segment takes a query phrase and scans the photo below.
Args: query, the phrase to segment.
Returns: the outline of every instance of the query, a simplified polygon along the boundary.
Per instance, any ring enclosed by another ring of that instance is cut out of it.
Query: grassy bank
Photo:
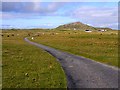
[[[3,46],[2,51],[2,68],[3,74],[2,78],[3,82],[2,81],[3,86],[1,87],[6,88],[66,88],[66,80],[65,75],[60,65],[56,60],[56,59],[46,52],[42,50],[41,49],[29,44],[22,39],[26,36],[28,36],[27,35],[29,31],[3,31],[2,42]],[[15,35],[12,35],[13,34]]]
[[[53,47],[60,50],[68,52],[74,54],[86,57],[109,65],[117,66],[118,68],[118,32],[116,31],[99,32],[92,32],[90,33],[82,31],[78,31],[62,30],[52,30],[54,31],[45,32],[44,35],[36,36],[33,41],[46,45]]]

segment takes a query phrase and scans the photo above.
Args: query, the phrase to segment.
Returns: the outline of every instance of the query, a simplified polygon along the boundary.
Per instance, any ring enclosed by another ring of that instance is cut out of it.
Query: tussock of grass
[[[15,36],[9,36],[11,37],[4,36],[3,39],[3,53],[2,51],[3,56],[2,56],[3,58],[2,63],[3,63],[2,67],[3,71],[3,77],[2,75],[3,80],[2,82],[3,86],[1,87],[6,88],[66,88],[66,80],[65,75],[60,65],[56,60],[56,59],[46,52],[34,46],[29,44],[23,40],[23,36],[24,38],[26,36],[28,31],[4,31],[11,33],[11,32],[15,33]],[[17,36],[17,33],[19,33],[19,36]]]

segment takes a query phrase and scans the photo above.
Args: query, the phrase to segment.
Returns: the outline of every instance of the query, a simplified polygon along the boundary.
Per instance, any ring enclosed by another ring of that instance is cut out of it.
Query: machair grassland
[[[27,37],[32,41],[45,45],[55,48],[59,50],[63,51],[88,58],[92,59],[99,62],[114,66],[119,67],[118,62],[118,37],[118,31],[114,31],[98,32],[99,31],[88,32],[77,30],[76,31],[72,30],[46,30],[34,29],[32,30],[3,30],[3,32],[1,36],[2,38],[2,72],[3,88],[65,88],[67,87],[67,83],[66,79],[65,74],[60,65],[55,58],[43,50],[24,41],[24,38]],[[34,39],[31,38],[33,37]]]
[[[44,32],[44,35],[35,36],[33,41],[31,38],[30,38],[32,41],[46,45],[63,51],[77,55],[84,56],[84,57],[92,59],[96,61],[104,63],[110,65],[114,66],[119,67],[118,64],[118,31],[112,31],[114,30],[103,32],[94,31],[92,32],[79,31],[67,30],[52,30],[54,31]]]
[[[26,37],[30,31],[24,30],[8,30],[10,31],[3,30],[3,32],[1,36],[2,38],[2,87],[5,88],[65,88],[67,87],[66,82],[66,78],[64,73],[60,65],[55,58],[43,50],[32,45],[31,45],[24,41],[24,37]]]

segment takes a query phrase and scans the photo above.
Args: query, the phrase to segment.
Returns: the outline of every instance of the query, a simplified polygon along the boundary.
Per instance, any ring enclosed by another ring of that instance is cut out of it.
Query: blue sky
[[[109,27],[115,29],[119,28],[118,27],[118,3],[116,2],[36,2],[32,1],[34,2],[2,2],[2,8],[0,12],[0,16],[2,16],[2,27],[4,28],[8,27],[6,28],[54,28],[60,25],[69,23],[79,21],[86,24],[97,27]]]

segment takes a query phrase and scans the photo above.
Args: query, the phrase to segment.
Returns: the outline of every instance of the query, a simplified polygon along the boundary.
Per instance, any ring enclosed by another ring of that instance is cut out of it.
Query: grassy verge
[[[56,59],[46,52],[36,47],[29,44],[23,40],[23,38],[26,34],[27,36],[28,31],[3,31],[4,36],[2,38],[3,42],[2,63],[3,64],[2,67],[3,74],[2,79],[2,87],[5,88],[66,88],[66,80],[65,75],[60,65],[56,60]],[[14,33],[14,36],[11,35],[11,33]],[[8,38],[8,34],[9,32],[9,36]]]
[[[118,68],[118,32],[116,31],[99,32],[95,32],[89,33],[82,31],[59,31],[55,30],[53,31],[47,32],[43,35],[34,37],[34,39],[33,41],[46,45],[53,47],[57,49],[58,49],[71,53],[82,56],[93,59],[94,60],[110,65],[117,66]]]

